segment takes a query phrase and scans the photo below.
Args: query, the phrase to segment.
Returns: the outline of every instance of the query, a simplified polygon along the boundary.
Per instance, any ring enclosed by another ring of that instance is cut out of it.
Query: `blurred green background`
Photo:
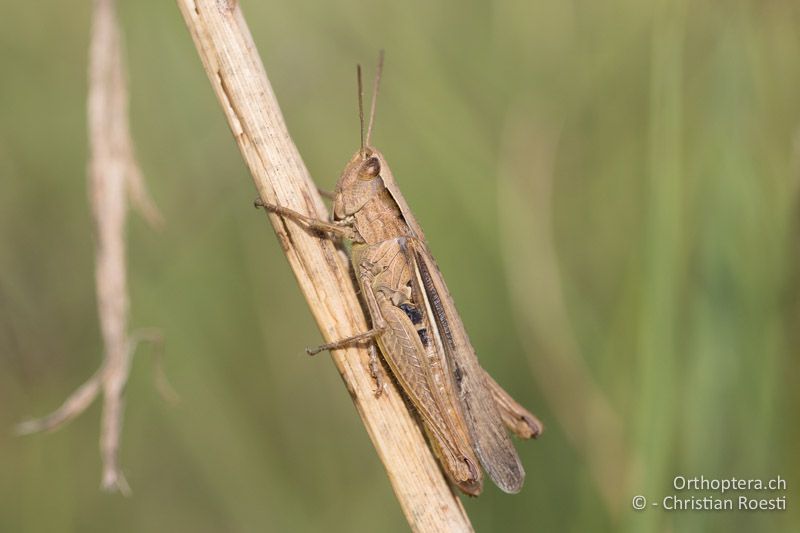
[[[798,531],[798,440],[798,188],[800,173],[800,7],[788,1],[609,2],[512,0],[491,2],[243,2],[244,11],[297,145],[319,186],[330,189],[358,143],[354,63],[371,66],[379,47],[388,52],[375,136],[427,234],[482,362],[509,391],[543,418],[548,428],[541,441],[517,445],[529,476],[522,494],[507,497],[491,485],[479,499],[464,502],[478,531]],[[90,2],[3,2],[0,20],[0,522],[0,531],[404,531],[407,527],[379,462],[332,364],[301,352],[321,339],[264,216],[250,207],[255,192],[174,2],[121,2],[120,14],[127,41],[134,139],[149,186],[168,223],[158,234],[133,215],[128,229],[132,327],[156,326],[166,334],[165,368],[182,401],[175,407],[162,402],[152,381],[151,348],[141,348],[129,381],[121,460],[134,494],[128,499],[99,492],[98,405],[55,434],[13,437],[14,423],[51,411],[96,369],[102,357],[93,280],[93,236],[86,191],[86,76]],[[788,506],[784,512],[631,511],[634,494],[656,501],[671,493],[674,475],[787,479]]]

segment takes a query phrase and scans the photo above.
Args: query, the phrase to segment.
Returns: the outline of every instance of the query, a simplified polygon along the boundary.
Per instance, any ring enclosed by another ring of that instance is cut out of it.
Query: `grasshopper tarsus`
[[[373,341],[369,348],[369,368],[370,374],[375,381],[376,387],[374,391],[374,395],[376,399],[382,395],[385,389],[385,384],[379,358],[377,351],[377,347]]]

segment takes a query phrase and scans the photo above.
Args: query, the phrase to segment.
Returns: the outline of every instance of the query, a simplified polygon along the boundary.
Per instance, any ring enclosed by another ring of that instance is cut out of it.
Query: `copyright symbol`
[[[641,495],[637,495],[632,498],[632,506],[634,510],[641,510],[645,509],[647,502],[646,498]]]

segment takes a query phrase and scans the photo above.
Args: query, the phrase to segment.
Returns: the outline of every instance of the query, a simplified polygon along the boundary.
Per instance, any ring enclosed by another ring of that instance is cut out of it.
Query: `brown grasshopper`
[[[399,190],[383,155],[370,144],[383,59],[381,53],[373,90],[369,123],[365,138],[361,70],[358,66],[359,110],[361,129],[361,146],[345,167],[333,195],[333,222],[317,220],[281,206],[256,202],[270,211],[295,221],[326,236],[344,237],[352,242],[351,260],[372,325],[368,332],[309,350],[309,354],[340,348],[360,342],[371,342],[371,371],[378,382],[377,396],[382,390],[374,341],[378,345],[395,378],[418,412],[430,442],[448,477],[465,493],[478,496],[482,489],[482,474],[479,462],[498,487],[509,494],[519,492],[526,475],[504,426],[523,439],[535,438],[543,431],[541,422],[514,400],[481,367],[440,272],[428,248],[424,234]]]

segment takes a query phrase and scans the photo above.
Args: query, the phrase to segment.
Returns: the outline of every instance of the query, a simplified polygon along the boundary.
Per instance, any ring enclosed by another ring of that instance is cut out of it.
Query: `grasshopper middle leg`
[[[312,356],[322,351],[343,348],[367,341],[372,340],[383,332],[384,328],[374,328],[364,333],[329,343],[321,345],[313,349],[309,348],[306,349],[307,354]]]
[[[375,381],[376,386],[374,393],[376,398],[380,397],[385,389],[385,384],[383,376],[383,372],[380,363],[375,338],[383,332],[385,328],[374,328],[364,333],[319,346],[313,349],[306,348],[307,354],[312,356],[322,351],[327,350],[337,349],[367,341],[371,341],[369,347],[369,371],[371,376]]]

